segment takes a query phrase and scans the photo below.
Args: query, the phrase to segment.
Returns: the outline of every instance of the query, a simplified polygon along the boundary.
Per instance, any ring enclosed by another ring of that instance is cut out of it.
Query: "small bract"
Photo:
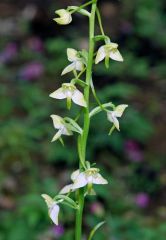
[[[84,61],[81,56],[80,56],[78,51],[74,49],[70,48],[68,48],[67,51],[67,56],[69,61],[72,62],[72,63],[65,68],[62,73],[62,75],[65,75],[67,73],[75,70],[76,71],[82,71],[84,68]]]
[[[57,140],[62,136],[60,135],[66,135],[68,136],[73,135],[72,131],[70,130],[68,125],[65,123],[64,119],[57,115],[51,115],[52,121],[53,119],[53,124],[56,130],[57,128],[58,130],[58,131],[53,138],[52,141],[53,142]]]
[[[123,104],[119,105],[115,108],[115,110],[113,111],[108,111],[107,113],[107,117],[110,122],[112,122],[117,129],[119,131],[120,131],[119,124],[119,122],[117,118],[121,117],[124,111],[128,106],[129,105]]]
[[[54,18],[53,20],[57,22],[58,24],[62,25],[66,25],[70,23],[71,23],[72,19],[71,13],[68,11],[64,9],[60,9],[54,12],[58,15],[59,15],[59,18]]]
[[[121,63],[123,60],[123,58],[120,53],[118,49],[118,44],[114,43],[109,43],[111,44],[108,44],[101,46],[98,50],[95,61],[95,64],[99,64],[98,63],[106,58],[110,58],[116,61],[120,61]]]
[[[54,201],[51,197],[46,194],[42,194],[41,196],[43,197],[47,205],[48,209],[49,215],[51,219],[54,223],[54,224],[58,225],[58,217],[60,208],[58,204],[57,205],[56,201]]]
[[[74,84],[69,83],[66,83],[62,84],[62,87],[58,89],[49,95],[51,97],[57,99],[67,99],[67,105],[70,110],[71,104],[71,100],[76,104],[82,106],[82,107],[86,107],[87,106],[86,102],[84,98],[84,95],[76,88]]]

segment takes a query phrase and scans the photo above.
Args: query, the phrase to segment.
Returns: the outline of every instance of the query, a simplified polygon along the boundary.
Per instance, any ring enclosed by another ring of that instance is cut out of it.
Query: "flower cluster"
[[[111,59],[122,63],[123,58],[118,48],[118,44],[110,41],[109,37],[105,36],[101,24],[100,15],[98,11],[97,15],[102,35],[95,36],[94,29],[94,17],[96,13],[95,6],[90,14],[84,7],[91,4],[96,5],[98,1],[90,1],[79,7],[71,6],[66,9],[61,9],[54,12],[59,16],[53,20],[62,25],[66,25],[72,23],[72,13],[77,12],[88,17],[90,21],[90,31],[93,36],[90,36],[90,46],[88,52],[85,50],[79,51],[72,48],[67,48],[67,57],[70,64],[66,66],[62,72],[61,76],[71,73],[75,76],[71,81],[61,84],[63,85],[49,95],[52,98],[60,100],[66,99],[67,105],[67,109],[70,110],[73,102],[84,110],[74,119],[67,117],[63,118],[54,114],[50,115],[53,121],[54,128],[58,130],[51,141],[53,142],[59,139],[63,144],[62,135],[71,136],[75,132],[79,134],[78,139],[78,151],[80,168],[71,174],[71,183],[63,187],[59,193],[54,199],[44,193],[42,196],[47,204],[49,215],[53,222],[58,226],[58,217],[60,209],[59,205],[65,203],[76,210],[81,209],[79,198],[80,192],[83,193],[82,197],[95,194],[93,187],[93,185],[104,185],[108,183],[106,179],[102,177],[99,169],[94,167],[89,162],[85,161],[86,156],[87,135],[89,131],[89,126],[90,118],[102,111],[106,112],[108,121],[113,123],[110,133],[115,129],[120,130],[120,126],[118,118],[122,117],[123,114],[128,105],[124,104],[116,106],[111,103],[101,104],[95,91],[92,78],[92,69],[93,63],[97,64],[105,59],[105,64],[108,68],[110,58]],[[90,89],[94,97],[97,102],[98,106],[93,109],[89,112],[90,107],[89,98]],[[104,40],[104,45],[100,46],[95,55],[94,45],[97,40]],[[82,112],[84,115],[84,123],[82,129],[77,123]],[[78,191],[76,201],[69,197],[75,191]],[[86,70],[86,80],[82,80],[80,79],[83,75]],[[80,188],[84,188],[84,191],[79,191]],[[82,92],[77,85],[82,88]],[[81,239],[80,235],[77,239]],[[79,219],[76,223],[81,221]]]
[[[60,209],[59,204],[59,203],[63,202],[64,198],[66,200],[65,196],[62,195],[67,194],[69,194],[74,191],[78,190],[80,188],[87,186],[88,191],[86,192],[91,195],[95,193],[93,189],[93,184],[98,184],[96,185],[102,184],[100,185],[106,184],[108,183],[106,179],[103,178],[99,172],[99,169],[95,168],[90,168],[89,166],[89,168],[82,172],[81,173],[79,169],[73,172],[71,176],[71,179],[73,183],[65,186],[66,187],[63,187],[59,194],[60,198],[59,202],[55,200],[46,194],[42,194],[42,196],[47,204],[48,210],[49,215],[54,224],[58,225],[58,217]],[[69,200],[69,197],[67,197],[67,200]]]

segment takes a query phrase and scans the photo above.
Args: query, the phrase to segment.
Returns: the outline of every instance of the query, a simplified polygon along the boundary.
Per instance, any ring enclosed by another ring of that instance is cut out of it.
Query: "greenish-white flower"
[[[48,208],[48,212],[51,219],[54,223],[54,224],[58,225],[58,217],[60,208],[58,204],[57,205],[56,201],[54,201],[51,197],[46,194],[42,194],[41,196],[43,197],[46,203]]]
[[[68,124],[66,124],[65,120],[59,116],[57,115],[51,115],[52,121],[53,119],[53,124],[56,130],[57,128],[58,130],[58,131],[54,136],[52,140],[52,142],[56,141],[57,140],[62,136],[60,135],[66,135],[68,136],[73,135],[72,131],[70,129]]]
[[[86,107],[87,106],[86,102],[84,98],[84,95],[76,88],[74,84],[70,83],[65,83],[61,85],[63,86],[62,87],[58,89],[49,95],[51,97],[57,99],[67,99],[68,106],[69,110],[71,105],[71,100],[76,104],[82,106],[82,107]]]
[[[123,58],[118,49],[118,44],[114,43],[111,43],[104,45],[99,48],[96,56],[95,63],[95,64],[99,64],[98,63],[106,58],[110,58],[116,61],[118,61],[122,62],[123,60]]]
[[[119,123],[118,118],[121,117],[124,111],[128,106],[129,105],[123,104],[122,105],[118,105],[114,110],[115,111],[108,111],[107,113],[107,117],[110,122],[112,122],[117,129],[118,130],[120,130],[119,125]]]
[[[107,180],[103,178],[99,172],[99,169],[95,168],[89,168],[83,172],[80,172],[80,170],[76,170],[76,171],[72,173],[71,178],[71,179],[73,182],[73,183],[66,186],[60,191],[61,194],[65,194],[71,191],[74,191],[87,185],[88,185],[91,189],[93,184],[108,184]]]
[[[82,58],[77,50],[70,48],[67,49],[67,54],[68,60],[72,63],[70,64],[63,70],[62,75],[65,75],[67,73],[75,70],[76,71],[82,71],[84,68],[84,62],[83,58]]]
[[[68,11],[64,9],[60,9],[54,12],[58,15],[60,16],[57,18],[52,19],[58,23],[58,24],[62,25],[66,25],[70,23],[71,23],[72,19],[71,13]]]

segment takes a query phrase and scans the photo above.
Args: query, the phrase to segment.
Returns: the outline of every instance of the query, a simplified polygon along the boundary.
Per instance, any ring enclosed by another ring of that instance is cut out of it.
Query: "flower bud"
[[[60,16],[58,17],[60,18],[54,18],[53,20],[57,22],[57,23],[61,25],[65,25],[69,24],[72,20],[71,13],[68,11],[64,9],[59,9],[61,10],[57,10],[55,13]]]

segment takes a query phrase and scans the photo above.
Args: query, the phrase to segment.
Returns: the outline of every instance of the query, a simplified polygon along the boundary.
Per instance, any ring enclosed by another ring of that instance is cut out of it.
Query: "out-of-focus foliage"
[[[114,132],[112,136],[108,136],[110,125],[103,112],[93,118],[88,146],[88,160],[102,166],[103,174],[111,183],[106,187],[96,187],[98,195],[89,199],[85,211],[84,232],[88,233],[95,224],[106,218],[106,224],[100,229],[105,229],[94,236],[96,240],[106,239],[111,240],[131,240],[135,239],[148,240],[165,240],[166,232],[166,209],[165,205],[166,173],[164,160],[165,144],[165,131],[164,127],[165,115],[164,93],[165,81],[165,64],[164,60],[166,37],[164,7],[164,1],[146,0],[106,1],[99,1],[106,31],[111,37],[113,42],[118,42],[125,61],[121,64],[112,61],[107,71],[102,64],[95,67],[94,82],[97,87],[97,92],[101,101],[105,102],[109,100],[117,104],[122,103],[130,104],[121,123],[121,133]],[[0,41],[0,147],[1,151],[0,164],[0,240],[51,240],[56,239],[73,240],[74,211],[63,208],[60,215],[60,226],[55,227],[50,223],[45,205],[39,195],[44,192],[53,196],[64,184],[68,183],[72,169],[77,169],[76,160],[75,138],[65,138],[65,148],[59,143],[50,144],[50,140],[55,133],[49,115],[58,113],[65,116],[65,103],[49,99],[48,95],[62,84],[62,80],[69,81],[69,76],[60,77],[61,71],[67,63],[66,56],[66,47],[73,47],[78,49],[87,47],[87,32],[85,19],[76,15],[72,24],[68,27],[61,28],[51,21],[52,16],[47,17],[49,13],[53,14],[55,8],[65,6],[70,1],[61,1],[57,4],[53,3],[46,7],[42,8],[42,2],[35,7],[31,5],[17,7],[9,3],[0,4],[1,16],[0,32],[3,36]],[[77,115],[78,107],[72,107],[71,114]],[[96,106],[96,102],[92,99],[93,105]]]

